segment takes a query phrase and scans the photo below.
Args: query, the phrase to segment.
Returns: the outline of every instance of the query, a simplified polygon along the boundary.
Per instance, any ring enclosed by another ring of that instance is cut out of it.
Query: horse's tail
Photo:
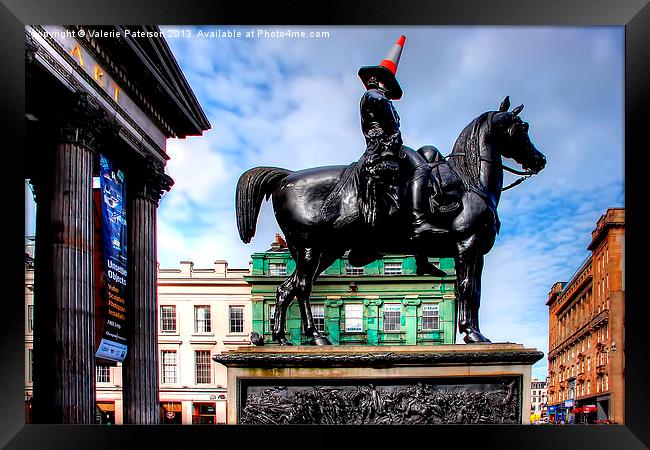
[[[256,228],[256,224],[264,195],[268,201],[273,190],[281,180],[293,172],[285,169],[272,167],[257,167],[244,172],[240,177],[237,184],[235,204],[236,208],[237,224],[238,229],[241,240],[245,243],[249,243],[255,234]]]

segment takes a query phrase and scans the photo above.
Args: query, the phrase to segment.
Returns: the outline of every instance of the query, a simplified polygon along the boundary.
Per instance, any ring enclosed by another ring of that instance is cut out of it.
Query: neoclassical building
[[[625,377],[624,362],[625,342],[624,338],[625,304],[624,263],[625,209],[621,208],[610,208],[600,218],[591,234],[590,255],[568,282],[557,282],[552,287],[546,304],[549,308],[548,399],[548,409],[551,420],[562,420],[583,423],[593,423],[597,421],[613,421],[619,424],[625,424]]]
[[[198,135],[210,128],[210,124],[158,28],[154,26],[34,26],[25,27],[26,91],[26,127],[25,176],[32,185],[37,206],[35,240],[33,302],[33,422],[38,423],[86,424],[95,422],[96,329],[94,252],[98,249],[93,220],[93,178],[99,176],[100,158],[110,161],[126,185],[126,235],[128,285],[126,314],[128,350],[123,369],[124,423],[150,424],[159,422],[157,345],[156,266],[156,219],[158,203],[163,193],[171,188],[173,181],[165,172],[167,139]]]

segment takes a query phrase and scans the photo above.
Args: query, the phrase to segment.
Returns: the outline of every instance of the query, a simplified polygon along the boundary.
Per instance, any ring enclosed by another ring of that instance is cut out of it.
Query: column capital
[[[344,301],[339,298],[337,299],[328,297],[325,301],[324,303],[326,307],[333,308],[338,308],[342,306]]]
[[[48,137],[47,143],[52,145],[51,151],[43,152],[44,157],[36,164],[31,175],[30,183],[34,188],[34,192],[37,203],[43,198],[49,198],[55,172],[52,165],[59,151],[65,151],[65,144],[70,144],[90,153],[94,159],[101,142],[106,141],[108,136],[114,135],[114,119],[101,109],[86,92],[79,91],[65,99],[51,125],[52,128],[47,128],[48,136],[51,136],[52,140]]]
[[[97,139],[96,148],[102,152],[107,152],[115,151],[115,148],[122,146],[119,136],[123,126],[119,124],[115,116],[103,110],[99,110],[95,115],[95,127]]]
[[[136,196],[149,199],[157,204],[165,191],[169,191],[174,184],[174,180],[168,175],[164,173],[164,165],[149,155],[133,163],[129,172],[130,184],[134,189],[132,191]]]
[[[59,143],[70,143],[84,147],[89,150],[95,152],[98,137],[101,133],[101,125],[107,115],[94,103],[86,92],[78,91],[72,96],[70,103],[70,107],[66,109],[68,113],[57,118],[59,133],[58,137]]]

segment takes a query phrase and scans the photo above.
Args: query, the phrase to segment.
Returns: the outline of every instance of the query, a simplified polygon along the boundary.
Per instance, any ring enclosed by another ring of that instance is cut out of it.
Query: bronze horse
[[[519,117],[523,104],[508,112],[510,98],[506,97],[498,110],[483,113],[468,124],[459,135],[447,162],[462,180],[460,212],[452,217],[431,216],[432,223],[449,230],[449,234],[425,236],[414,242],[410,237],[410,224],[405,214],[389,202],[385,202],[384,211],[389,211],[371,228],[363,219],[359,202],[359,165],[318,167],[293,172],[285,169],[269,167],[256,167],[245,172],[239,179],[236,192],[237,225],[241,239],[248,244],[255,233],[257,219],[263,199],[271,197],[276,219],[284,234],[290,252],[296,263],[296,269],[277,289],[273,340],[282,345],[291,345],[284,333],[287,308],[295,296],[298,300],[305,332],[312,345],[329,345],[330,341],[315,328],[309,301],[313,283],[325,269],[349,250],[349,263],[360,267],[388,254],[416,254],[422,262],[423,257],[454,257],[458,279],[457,325],[466,343],[491,342],[480,333],[479,321],[480,290],[484,256],[492,249],[500,225],[497,208],[503,187],[502,157],[513,159],[522,166],[528,175],[539,173],[546,164],[546,157],[535,148],[528,135],[528,124]],[[409,181],[409,156],[415,151],[403,146],[402,191]],[[429,146],[417,151],[431,162],[431,154],[438,151]]]

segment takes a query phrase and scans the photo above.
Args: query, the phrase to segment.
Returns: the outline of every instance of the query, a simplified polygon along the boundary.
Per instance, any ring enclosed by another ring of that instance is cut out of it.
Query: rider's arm
[[[399,128],[399,119],[396,114],[389,99],[378,90],[369,90],[366,94],[366,100],[364,106],[367,109],[366,113],[374,125],[369,132],[372,137],[377,140],[379,144],[376,149],[376,152],[381,154],[386,153],[396,154],[402,144],[401,134]]]

